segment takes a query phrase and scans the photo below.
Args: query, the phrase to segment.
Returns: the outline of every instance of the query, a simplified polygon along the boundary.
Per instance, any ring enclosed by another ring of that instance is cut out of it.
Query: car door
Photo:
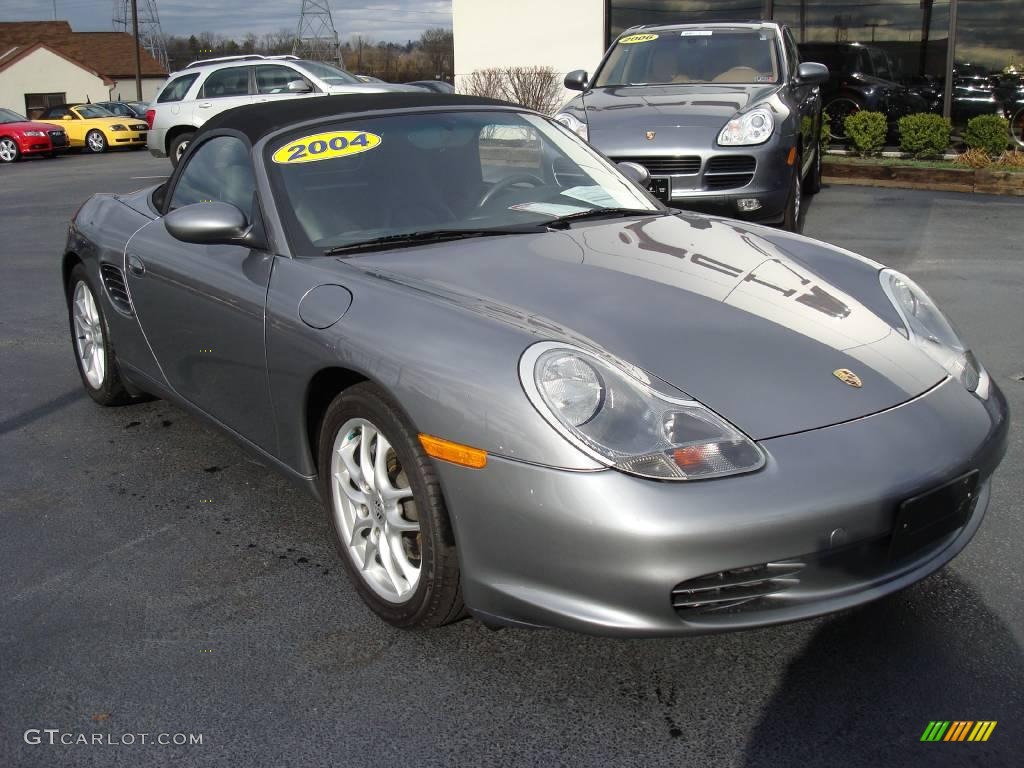
[[[244,66],[226,67],[210,72],[203,83],[194,103],[193,116],[193,123],[197,128],[213,116],[228,109],[252,103],[252,66]]]
[[[271,253],[234,245],[202,245],[185,243],[172,238],[160,217],[133,236],[126,255],[128,288],[141,325],[167,382],[176,393],[268,452],[276,450],[276,437],[270,412],[270,400],[264,348],[264,309],[273,261]],[[213,201],[232,203],[244,211],[251,222],[260,216],[249,146],[240,137],[220,135],[201,141],[169,183],[165,206],[167,210]]]
[[[254,66],[255,88],[254,102],[267,102],[316,95],[318,90],[310,80],[294,69],[286,66],[274,64],[266,64]],[[305,93],[288,91],[288,84],[294,81],[302,81],[311,89]]]

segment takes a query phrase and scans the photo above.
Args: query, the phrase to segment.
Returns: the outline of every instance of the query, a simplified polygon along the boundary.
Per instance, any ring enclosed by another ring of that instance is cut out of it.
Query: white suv
[[[380,83],[365,84],[350,73],[324,62],[299,59],[293,56],[246,55],[198,61],[171,75],[145,114],[149,128],[147,146],[155,157],[169,157],[175,166],[187,147],[196,129],[212,116],[231,108],[252,103],[339,93],[367,93],[393,91],[420,91],[418,87]]]

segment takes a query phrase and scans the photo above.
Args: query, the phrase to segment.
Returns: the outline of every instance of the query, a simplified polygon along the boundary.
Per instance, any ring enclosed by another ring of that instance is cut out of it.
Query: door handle
[[[129,254],[127,258],[127,263],[129,271],[134,275],[139,277],[143,276],[146,270],[144,262],[135,254]]]
[[[204,102],[200,102],[198,105],[199,108],[208,108],[212,107],[212,103],[208,101]]]

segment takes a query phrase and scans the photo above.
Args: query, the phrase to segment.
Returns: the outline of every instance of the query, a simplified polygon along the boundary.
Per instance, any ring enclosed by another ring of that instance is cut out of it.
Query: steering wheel
[[[533,174],[527,173],[518,173],[507,177],[496,183],[484,193],[477,205],[478,210],[484,207],[490,202],[499,194],[505,191],[509,188],[517,184],[529,183],[532,187],[539,187],[544,186],[548,183],[543,179]]]

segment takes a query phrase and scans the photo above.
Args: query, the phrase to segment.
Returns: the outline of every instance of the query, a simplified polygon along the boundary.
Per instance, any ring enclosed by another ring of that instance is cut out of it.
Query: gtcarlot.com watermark
[[[109,733],[63,731],[59,729],[26,729],[23,737],[26,744],[33,745],[63,745],[68,746],[85,745],[108,746],[134,746],[138,745],[157,746],[194,746],[203,744],[204,733],[123,733],[119,734]]]

